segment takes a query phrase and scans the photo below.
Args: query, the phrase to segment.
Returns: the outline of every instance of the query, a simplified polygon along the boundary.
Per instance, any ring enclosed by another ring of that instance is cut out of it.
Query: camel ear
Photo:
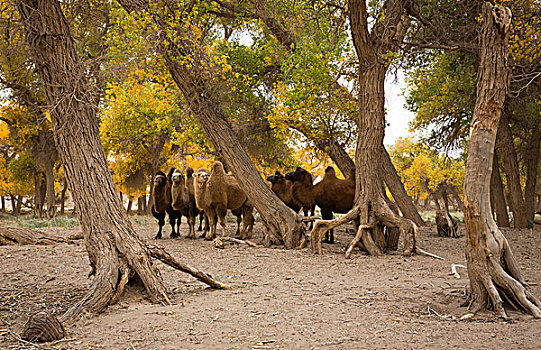
[[[279,173],[281,172],[277,170],[275,173],[275,175],[280,176],[283,174]]]

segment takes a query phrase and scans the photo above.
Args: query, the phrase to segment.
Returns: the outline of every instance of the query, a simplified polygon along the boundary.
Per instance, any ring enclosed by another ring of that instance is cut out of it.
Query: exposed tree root
[[[472,303],[471,308],[474,313],[484,309],[491,308],[500,318],[507,319],[508,316],[504,307],[504,300],[515,309],[520,309],[532,315],[536,318],[541,318],[541,303],[539,299],[526,289],[526,285],[506,239],[493,222],[487,225],[484,237],[486,243],[480,245],[481,249],[467,246],[468,270],[472,292]],[[487,227],[492,227],[491,231]]]
[[[417,246],[416,241],[417,227],[411,220],[403,218],[393,212],[385,202],[382,200],[370,215],[372,217],[371,222],[360,225],[354,238],[346,250],[346,258],[350,258],[353,250],[360,242],[370,255],[377,256],[382,254],[385,249],[385,240],[376,241],[371,232],[378,225],[383,225],[390,228],[399,230],[404,239],[404,247],[403,256],[409,256],[415,253],[443,260],[443,258],[431,253],[429,253]],[[316,254],[322,254],[322,239],[327,231],[359,218],[360,212],[360,207],[355,205],[352,210],[342,217],[334,220],[320,220],[316,222],[311,232],[311,245],[312,251]]]
[[[16,227],[0,227],[0,245],[52,245],[60,243],[73,243],[73,239],[66,239],[62,237],[47,233],[39,230]]]

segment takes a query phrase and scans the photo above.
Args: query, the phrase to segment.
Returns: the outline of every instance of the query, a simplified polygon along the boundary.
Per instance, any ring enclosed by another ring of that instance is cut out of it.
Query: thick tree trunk
[[[94,278],[86,296],[63,315],[62,321],[70,321],[83,310],[98,312],[102,311],[121,293],[130,276],[135,274],[139,277],[146,289],[148,297],[154,302],[169,302],[166,293],[166,289],[144,244],[139,238],[123,210],[105,158],[100,140],[95,105],[88,92],[88,83],[85,77],[85,69],[79,59],[69,28],[58,1],[46,0],[19,0],[17,4],[26,29],[26,41],[30,47],[50,110],[56,144],[69,182],[70,189],[81,224]]]
[[[239,183],[258,211],[263,221],[266,231],[266,236],[271,237],[276,241],[283,242],[286,248],[294,248],[299,245],[303,228],[300,217],[284,204],[270,189],[261,177],[245,151],[242,147],[221,106],[221,92],[214,89],[212,80],[213,72],[209,70],[208,58],[204,52],[189,39],[182,39],[187,33],[178,33],[174,42],[170,40],[171,36],[165,34],[174,29],[169,27],[164,19],[153,13],[154,19],[161,33],[156,42],[159,52],[163,57],[166,65],[175,82],[182,92],[192,112],[200,122],[221,158],[236,177]],[[149,10],[148,1],[123,0],[118,1],[128,12],[133,10],[140,11]]]
[[[498,133],[498,153],[502,160],[504,171],[506,175],[507,183],[511,205],[511,209],[513,213],[514,228],[527,228],[528,225],[525,204],[522,193],[519,168],[516,151],[514,145],[512,131],[505,117],[500,122]]]
[[[496,150],[493,158],[493,167],[491,177],[491,182],[490,191],[492,208],[496,216],[496,222],[499,227],[509,227],[510,223],[503,188],[503,186],[499,170],[499,163]]]
[[[325,231],[348,221],[357,219],[361,222],[357,234],[345,253],[347,258],[360,240],[371,255],[381,255],[387,241],[384,235],[384,227],[399,229],[404,239],[404,255],[410,255],[415,252],[421,252],[415,241],[417,227],[411,220],[403,218],[393,212],[385,201],[382,191],[383,183],[381,172],[382,153],[385,124],[384,93],[384,83],[387,65],[382,57],[392,51],[396,42],[400,42],[404,35],[408,24],[405,16],[404,1],[394,0],[386,1],[384,5],[384,16],[377,21],[370,34],[367,19],[368,17],[365,0],[349,0],[349,11],[351,30],[355,47],[359,61],[359,84],[362,88],[359,99],[358,137],[356,148],[356,197],[354,207],[347,215],[337,220],[316,222],[312,231],[312,250],[321,253],[320,240]]]
[[[524,192],[526,216],[527,220],[533,223],[536,209],[536,197],[538,185],[538,173],[540,153],[541,133],[541,129],[539,123],[536,126],[532,128],[532,134],[528,144],[525,160],[526,164],[526,182]]]
[[[515,260],[508,243],[491,216],[490,203],[490,179],[492,171],[493,154],[496,135],[509,82],[510,71],[507,61],[508,51],[507,47],[511,14],[510,9],[485,3],[483,9],[483,20],[481,38],[480,63],[477,88],[477,98],[471,128],[464,186],[464,213],[467,235],[466,255],[468,264],[468,274],[470,279],[471,307],[474,313],[490,307],[501,317],[507,318],[503,305],[502,295],[513,304],[522,308],[536,317],[541,318],[541,304],[537,298],[526,291],[519,267]]]
[[[4,196],[0,196],[0,200],[1,204],[0,211],[4,213],[6,212],[6,205],[5,198]]]
[[[386,150],[383,146],[381,150],[385,153],[382,157],[384,180],[392,194],[404,217],[408,218],[420,226],[425,226],[425,224],[404,188],[402,181],[395,169]],[[296,130],[302,133],[305,137],[313,142],[321,150],[329,155],[346,178],[355,171],[355,164],[343,148],[332,135],[322,138],[314,139],[312,135],[318,133],[313,133],[310,127],[300,126],[295,127]],[[256,14],[265,24],[284,48],[292,52],[296,52],[296,41],[295,34],[286,30],[278,21],[268,13],[267,8],[273,5],[268,2],[263,0],[256,0],[254,4]],[[344,100],[350,101],[354,101],[355,97],[335,81],[334,85],[337,91],[341,91],[343,95]]]

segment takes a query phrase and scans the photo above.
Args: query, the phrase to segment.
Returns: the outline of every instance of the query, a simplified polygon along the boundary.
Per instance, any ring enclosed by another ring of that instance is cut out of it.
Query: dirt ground
[[[232,290],[212,290],[190,276],[157,263],[171,294],[172,306],[151,305],[137,287],[129,288],[120,301],[99,315],[85,314],[74,324],[67,327],[67,339],[41,347],[48,349],[414,349],[540,349],[541,321],[510,310],[510,320],[502,321],[487,313],[460,322],[460,317],[467,313],[465,292],[468,285],[466,270],[458,269],[462,278],[458,279],[451,273],[451,264],[465,264],[465,239],[463,229],[458,239],[436,237],[435,228],[421,229],[417,242],[426,250],[447,258],[443,261],[421,256],[407,258],[394,254],[374,258],[356,250],[350,259],[344,259],[343,250],[352,237],[346,228],[338,229],[336,245],[324,245],[324,256],[315,256],[308,250],[285,250],[279,247],[267,249],[228,244],[223,250],[214,248],[211,242],[200,240],[170,239],[168,225],[165,230],[165,239],[158,241],[152,240],[158,226],[150,219],[134,219],[136,230],[151,244],[160,245],[173,255],[212,274],[215,278],[232,286]],[[0,349],[29,349],[34,347],[16,340],[10,332],[17,334],[21,331],[28,316],[36,311],[47,310],[60,314],[82,296],[90,284],[88,259],[83,243],[63,244],[52,246],[0,246]],[[541,296],[541,228],[533,230],[504,230],[533,293]],[[64,236],[80,230],[51,228],[44,230]],[[255,240],[261,239],[261,226],[256,224]],[[183,223],[182,234],[186,234],[187,228]]]

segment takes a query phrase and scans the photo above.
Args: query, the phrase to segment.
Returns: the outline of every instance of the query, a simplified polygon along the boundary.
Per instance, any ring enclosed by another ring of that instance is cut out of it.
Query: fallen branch
[[[466,266],[459,264],[451,264],[451,268],[452,272],[457,279],[460,279],[461,277],[460,275],[457,271],[457,267],[461,267],[462,268],[467,269],[467,266]]]
[[[432,253],[427,252],[420,248],[421,247],[416,246],[415,247],[414,251],[418,254],[421,255],[425,255],[436,259],[443,260],[447,260],[444,258],[439,256]]]
[[[263,246],[251,241],[247,240],[243,240],[231,237],[220,237],[215,239],[215,244],[217,248],[223,248],[223,241],[226,241],[239,244],[243,244],[256,248],[262,248]]]
[[[202,282],[207,284],[213,288],[218,289],[231,289],[231,287],[216,280],[209,274],[196,268],[190,266],[179,261],[169,254],[162,248],[153,246],[149,246],[149,249],[151,256],[159,260],[172,267],[181,271],[189,274],[196,278]]]
[[[73,243],[72,239],[66,239],[62,237],[47,233],[39,230],[16,227],[0,227],[0,245],[52,245],[62,243]]]

